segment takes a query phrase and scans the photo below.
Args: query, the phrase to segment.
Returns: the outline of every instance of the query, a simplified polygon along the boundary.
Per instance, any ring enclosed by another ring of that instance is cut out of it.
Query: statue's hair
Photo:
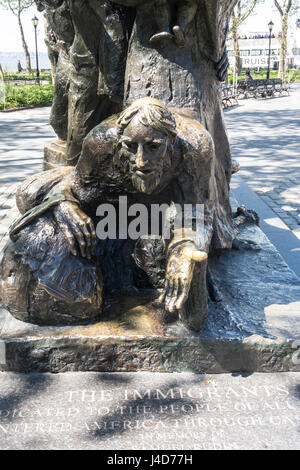
[[[127,108],[122,112],[118,119],[116,124],[118,133],[121,136],[126,128],[134,117],[134,116],[138,115],[138,121],[145,126],[149,126],[165,134],[170,137],[170,141],[175,139],[177,133],[175,120],[171,113],[166,107],[165,105],[155,98],[142,98],[135,101]]]

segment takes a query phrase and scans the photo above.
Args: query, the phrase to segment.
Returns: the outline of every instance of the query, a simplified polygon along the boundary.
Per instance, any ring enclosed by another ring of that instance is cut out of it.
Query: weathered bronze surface
[[[49,54],[55,73],[55,82],[54,99],[50,121],[59,139],[67,141],[67,149],[64,164],[75,164],[79,156],[83,140],[89,131],[102,120],[114,113],[122,109],[123,86],[125,69],[126,52],[128,44],[128,35],[132,22],[132,15],[131,11],[125,12],[125,8],[108,1],[88,0],[36,0],[39,11],[44,11],[47,24],[47,39]]]
[[[191,330],[199,331],[207,316],[207,285],[210,297],[215,300],[219,297],[207,270],[208,253],[220,249],[230,248],[237,232],[233,223],[229,197],[229,183],[233,171],[229,145],[223,121],[219,93],[219,81],[223,79],[228,66],[225,44],[229,16],[236,0],[155,0],[120,0],[116,2],[92,0],[37,0],[38,8],[45,11],[49,51],[55,75],[55,96],[50,120],[59,139],[45,148],[45,172],[27,179],[18,190],[17,204],[22,216],[13,226],[0,268],[0,295],[2,304],[18,319],[42,325],[70,324],[95,321],[105,316],[123,295],[144,294],[155,300],[158,321],[163,324],[178,318]],[[168,236],[161,231],[155,238],[146,231],[137,239],[120,234],[104,239],[98,235],[99,215],[97,208],[102,204],[111,205],[120,221],[120,201],[125,195],[127,207],[146,207],[150,215],[153,205],[168,205],[166,218],[172,229]],[[204,204],[203,224],[200,228],[196,225],[197,210],[192,209],[189,216],[190,226],[181,231],[176,225],[177,210],[185,205]]]
[[[236,0],[182,0],[172,1],[120,0],[116,2],[93,0],[36,0],[39,8],[44,9],[48,24],[48,42],[57,72],[54,102],[51,121],[59,138],[67,141],[65,164],[76,164],[84,138],[93,127],[110,115],[121,111],[122,107],[140,97],[149,96],[159,99],[168,106],[191,109],[213,137],[216,148],[219,191],[227,196],[227,186],[224,182],[224,176],[229,181],[231,172],[230,151],[224,127],[219,99],[219,80],[224,79],[228,65],[225,44],[229,16]]]
[[[118,301],[93,324],[44,327],[18,321],[6,312],[2,323],[0,318],[1,342],[5,344],[6,364],[0,365],[0,369],[22,372],[111,371],[141,371],[172,372],[190,371],[200,373],[213,373],[246,371],[273,372],[299,370],[299,341],[298,330],[300,311],[299,306],[300,290],[299,281],[294,273],[290,270],[274,247],[259,228],[248,221],[242,228],[237,238],[240,246],[249,240],[263,249],[253,251],[229,250],[209,257],[210,275],[220,296],[219,301],[209,301],[209,314],[200,333],[189,332],[184,326],[170,318],[162,324],[161,315],[165,316],[165,312],[157,307],[149,293],[136,292],[118,296]]]
[[[158,300],[170,314],[178,310],[181,319],[190,329],[199,331],[207,315],[206,282],[206,260],[210,247],[230,247],[235,234],[232,219],[226,218],[217,194],[215,172],[215,153],[212,138],[200,123],[185,114],[171,111],[158,100],[146,97],[136,101],[121,113],[110,118],[95,127],[84,140],[82,153],[76,167],[60,167],[29,178],[17,191],[17,204],[22,216],[12,227],[10,232],[11,242],[6,249],[1,267],[0,293],[3,305],[18,319],[32,323],[52,325],[94,320],[104,314],[122,293],[134,290],[154,292],[158,289],[163,289]],[[190,213],[190,228],[176,229],[170,215],[171,231],[167,236],[147,237],[147,231],[136,240],[116,232],[115,236],[105,239],[97,238],[95,227],[99,221],[96,208],[104,202],[120,212],[120,197],[127,196],[127,205],[143,204],[150,217],[153,204],[165,204],[169,207],[204,204],[203,226],[192,226],[197,214]]]

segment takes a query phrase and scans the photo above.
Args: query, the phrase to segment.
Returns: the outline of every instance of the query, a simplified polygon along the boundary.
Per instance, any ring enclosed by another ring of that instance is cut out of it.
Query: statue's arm
[[[91,196],[91,188],[96,186],[105,179],[107,171],[106,163],[112,160],[110,158],[112,152],[115,139],[113,133],[110,128],[112,118],[97,126],[90,132],[84,140],[81,155],[77,164],[73,172],[64,180],[59,183],[52,191],[52,196],[62,197],[62,200],[56,206],[53,211],[54,217],[59,227],[64,234],[70,248],[71,253],[75,256],[80,256],[84,258],[90,259],[95,255],[96,249],[96,232],[94,224],[92,220],[81,208],[81,200],[86,204]],[[96,192],[96,197],[100,199],[101,192],[100,187]]]
[[[20,213],[24,215],[26,212],[38,206],[46,201],[53,190],[58,185],[65,181],[74,170],[74,167],[60,167],[56,169],[46,171],[34,175],[26,179],[19,187],[16,194],[16,202]]]
[[[184,155],[179,177],[179,183],[185,204],[190,206],[185,206],[184,219],[185,223],[182,229],[178,228],[173,231],[173,236],[168,246],[166,275],[164,291],[158,300],[164,304],[166,309],[172,312],[176,309],[181,309],[188,298],[195,265],[196,262],[202,263],[206,261],[213,233],[214,162],[215,156],[213,143],[210,136],[199,123],[188,121],[189,134],[183,129],[182,136],[187,145],[183,153]]]
[[[9,234],[13,240],[20,230],[45,213],[51,210],[55,221],[65,236],[70,248],[71,253],[75,256],[80,255],[88,259],[92,258],[96,248],[96,233],[93,221],[81,208],[81,198],[89,197],[90,182],[103,179],[105,175],[107,157],[112,153],[113,145],[115,138],[111,128],[113,128],[114,118],[110,118],[93,129],[85,139],[82,152],[76,167],[65,167],[55,170],[47,171],[26,180],[18,191],[17,197],[18,207],[23,215],[13,226]]]
[[[198,250],[208,252],[210,245],[213,232],[214,203],[215,197],[215,179],[214,175],[215,163],[215,150],[212,138],[205,128],[201,124],[194,120],[189,120],[186,122],[182,121],[180,132],[185,148],[183,152],[184,156],[178,177],[179,184],[182,192],[185,204],[189,204],[184,211],[186,228],[184,230],[174,231],[174,236],[170,243],[174,245],[177,238],[179,242],[184,237],[189,241],[193,242]]]
[[[83,257],[90,259],[95,252],[96,244],[96,234],[93,222],[82,210],[80,206],[80,200],[73,191],[77,183],[78,178],[74,167],[67,167],[59,169],[45,172],[30,178],[19,188],[17,196],[18,206],[23,215],[14,223],[10,229],[10,237],[13,241],[17,238],[20,231],[47,212],[52,213],[53,217],[66,239],[69,245],[71,253],[75,256],[80,255]]]

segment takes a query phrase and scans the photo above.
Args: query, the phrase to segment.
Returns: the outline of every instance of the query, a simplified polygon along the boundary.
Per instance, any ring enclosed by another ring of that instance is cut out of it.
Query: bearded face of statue
[[[133,186],[139,191],[147,194],[151,194],[158,187],[165,169],[170,166],[170,159],[167,153],[168,145],[168,138],[166,134],[149,126],[146,126],[139,122],[138,117],[136,115],[125,129],[119,143],[121,147],[119,149],[121,161],[127,159],[129,172],[131,176]]]

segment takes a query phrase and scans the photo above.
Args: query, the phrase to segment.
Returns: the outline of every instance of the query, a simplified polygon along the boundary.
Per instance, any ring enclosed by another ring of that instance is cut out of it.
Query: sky
[[[240,31],[245,34],[252,32],[267,32],[267,25],[271,19],[274,24],[274,31],[275,33],[280,31],[280,15],[275,9],[273,0],[265,0],[264,4],[258,6],[255,11],[255,14],[250,16],[243,25]],[[0,52],[18,51],[22,51],[22,44],[16,18],[10,12],[0,9]],[[38,12],[34,5],[23,14],[23,22],[25,35],[30,52],[35,50],[34,35],[34,30],[31,19],[35,14],[40,20],[38,26],[38,43],[39,51],[44,52],[48,52],[44,43],[44,33],[43,14]],[[294,27],[296,17],[294,17],[292,21]],[[300,11],[298,16],[300,17]]]
[[[0,52],[7,52],[14,51],[18,52],[23,50],[18,26],[16,17],[9,11],[0,8]],[[48,52],[44,42],[44,25],[43,14],[37,11],[37,9],[34,5],[22,14],[22,22],[24,29],[25,38],[30,51],[35,51],[35,45],[34,28],[32,22],[32,18],[36,15],[40,20],[37,27],[38,41],[38,47],[40,52]]]

